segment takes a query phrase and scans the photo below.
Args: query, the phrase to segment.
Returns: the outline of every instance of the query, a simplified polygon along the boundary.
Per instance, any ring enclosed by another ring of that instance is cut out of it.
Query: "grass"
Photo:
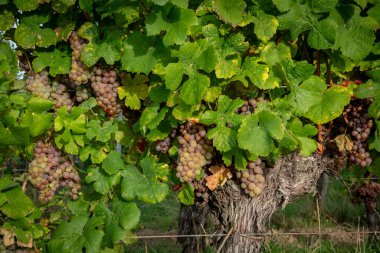
[[[321,231],[338,231],[356,230],[359,226],[361,230],[365,226],[364,217],[365,211],[363,205],[353,205],[349,197],[345,185],[340,181],[330,178],[324,209],[318,217],[315,207],[314,197],[309,194],[291,203],[283,210],[278,211],[272,218],[270,226],[275,231],[295,231],[299,232],[318,231],[320,225]],[[359,253],[372,252],[380,252],[380,247],[375,243],[369,243],[364,239],[359,240],[356,235],[347,236],[338,234],[333,236],[324,235],[320,237],[318,235],[308,236],[272,236],[266,240],[264,252],[283,253],[296,253],[317,252],[321,253],[334,252],[355,252]],[[139,234],[148,235],[175,234],[178,224],[178,218],[180,205],[175,194],[171,194],[166,200],[161,203],[155,205],[139,203],[142,213]],[[137,253],[174,253],[181,252],[181,246],[177,244],[175,239],[144,239],[133,245],[128,247],[126,252]],[[207,253],[215,252],[210,248]]]

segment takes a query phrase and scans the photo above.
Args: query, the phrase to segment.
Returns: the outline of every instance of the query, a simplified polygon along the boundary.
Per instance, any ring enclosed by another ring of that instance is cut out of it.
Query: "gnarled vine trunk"
[[[291,201],[298,197],[311,192],[315,192],[317,181],[323,171],[330,167],[331,159],[321,156],[302,157],[296,154],[292,154],[278,160],[274,167],[270,169],[266,173],[266,186],[261,195],[256,198],[251,198],[246,195],[235,181],[231,180],[223,187],[215,191],[211,194],[209,203],[206,207],[192,206],[183,206],[181,209],[179,234],[203,234],[205,225],[211,221],[215,226],[215,234],[227,234],[227,236],[220,236],[210,237],[209,243],[221,252],[232,253],[237,253],[260,252],[262,248],[264,238],[260,236],[251,234],[258,233],[265,233],[269,231],[268,224],[271,217],[278,209],[283,208]],[[179,240],[183,247],[183,252],[189,253],[200,252],[206,245],[206,237],[179,238]]]

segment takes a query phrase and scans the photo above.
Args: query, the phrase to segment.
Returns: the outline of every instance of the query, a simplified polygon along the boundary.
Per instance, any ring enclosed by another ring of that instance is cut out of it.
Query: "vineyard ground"
[[[361,235],[345,233],[345,231],[361,231],[366,230],[365,210],[363,205],[354,205],[349,198],[349,194],[345,193],[346,187],[344,183],[340,180],[330,178],[325,204],[324,210],[321,210],[320,215],[316,212],[314,199],[312,195],[305,196],[290,204],[283,210],[275,214],[271,221],[274,233],[288,232],[305,233],[318,231],[320,226],[321,231],[332,233],[333,234],[315,235],[282,235],[267,237],[265,245],[265,252],[270,252],[274,253],[281,252],[296,252],[294,253],[308,252],[380,252],[380,240],[376,238],[369,240],[368,235]],[[165,201],[156,205],[141,204],[142,211],[141,224],[138,234],[140,236],[177,234],[178,216],[180,205],[174,194]],[[153,239],[140,239],[137,243],[129,248],[129,252],[136,253],[143,253],[147,252],[158,253],[174,253],[181,252],[180,245],[176,243],[176,238],[158,238]],[[214,252],[211,248],[204,253]],[[212,227],[207,232],[212,233]]]

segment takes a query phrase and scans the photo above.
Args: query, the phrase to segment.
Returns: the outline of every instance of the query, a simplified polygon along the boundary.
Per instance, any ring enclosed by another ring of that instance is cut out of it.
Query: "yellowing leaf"
[[[232,174],[229,170],[229,169],[223,166],[220,166],[216,165],[211,167],[210,166],[209,171],[213,174],[206,178],[206,185],[209,189],[213,191],[214,190],[219,186],[223,186],[227,181],[227,180],[232,178]]]

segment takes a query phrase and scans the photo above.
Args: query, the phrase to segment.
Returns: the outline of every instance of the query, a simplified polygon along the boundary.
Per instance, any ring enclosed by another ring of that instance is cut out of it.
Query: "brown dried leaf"
[[[353,150],[352,149],[353,147],[353,143],[349,136],[344,134],[340,134],[342,135],[337,136],[334,140],[340,152],[347,151]]]
[[[3,242],[4,246],[8,247],[9,246],[13,245],[15,242],[14,238],[15,234],[11,231],[8,230],[4,228],[1,228],[0,230],[0,234],[3,235]]]
[[[20,242],[22,241],[17,240],[17,246],[23,247],[26,248],[32,248],[33,246],[33,240],[31,237],[27,243]]]
[[[229,170],[229,169],[223,166],[213,166],[209,168],[209,171],[213,174],[206,178],[206,185],[209,189],[213,191],[214,190],[219,186],[223,186],[227,181],[228,179],[232,178],[232,174]]]

